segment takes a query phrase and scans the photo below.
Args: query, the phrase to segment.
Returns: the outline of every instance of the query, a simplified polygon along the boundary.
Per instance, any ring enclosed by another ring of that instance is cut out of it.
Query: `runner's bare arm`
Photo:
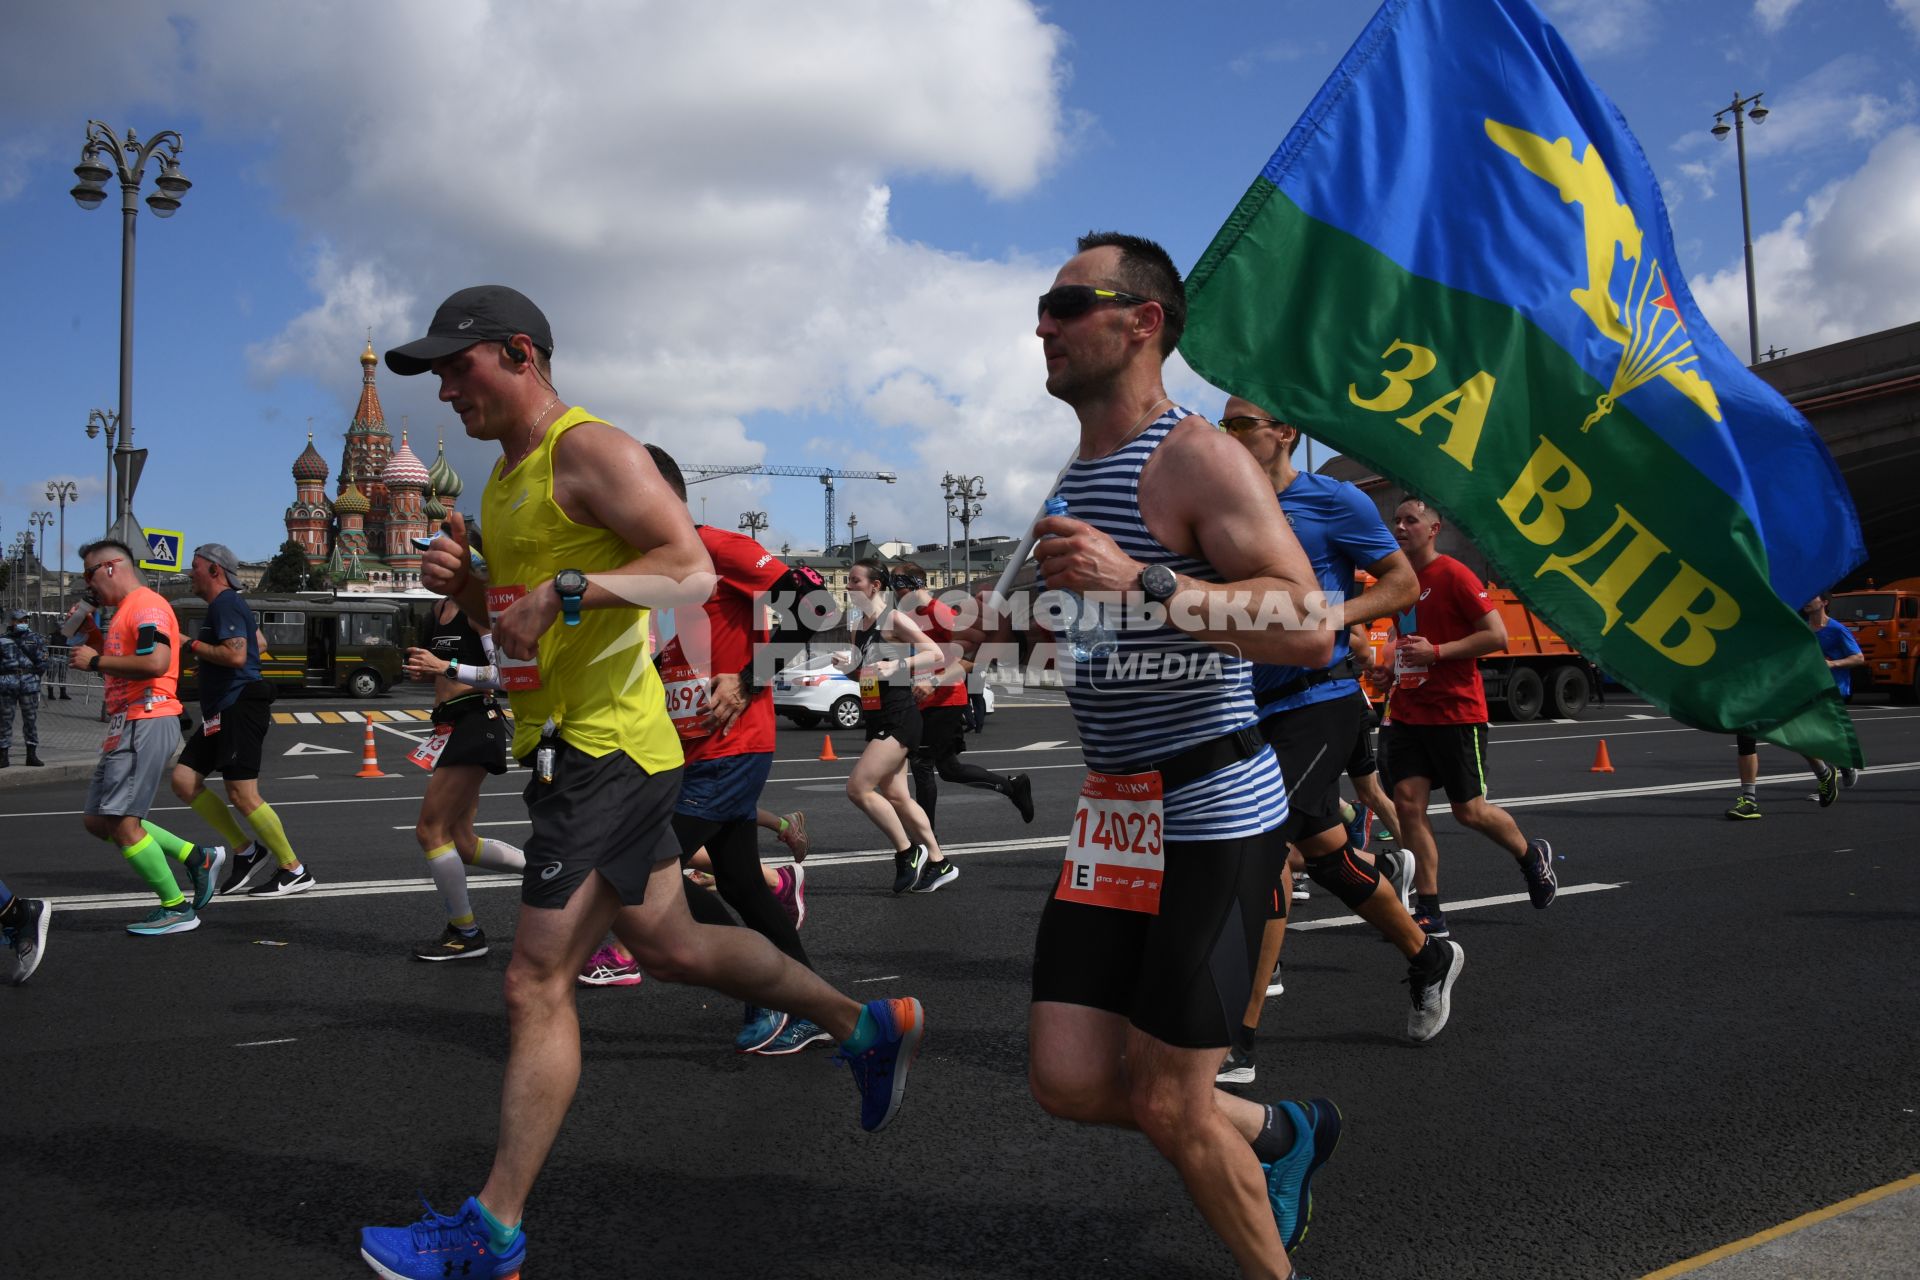
[[[889,625],[887,638],[897,643],[911,644],[914,650],[907,660],[906,665],[910,676],[924,676],[937,671],[945,664],[946,658],[941,649],[910,616],[896,610]]]
[[[244,668],[247,658],[247,640],[243,637],[234,637],[223,641],[218,645],[210,645],[197,640],[190,642],[189,647],[193,655],[202,661],[215,665],[235,669]]]
[[[625,432],[604,423],[586,422],[568,432],[555,447],[555,501],[574,522],[611,531],[643,554],[620,568],[591,575],[583,609],[634,607],[660,608],[704,604],[718,581],[686,507],[669,488],[641,442]]]
[[[1176,426],[1143,470],[1140,484],[1142,517],[1151,533],[1172,551],[1206,560],[1227,580],[1217,585],[1181,575],[1167,615],[1172,626],[1209,643],[1256,661],[1308,667],[1323,667],[1331,658],[1337,616],[1320,619],[1326,625],[1284,626],[1277,618],[1314,618],[1320,591],[1310,563],[1286,523],[1265,476],[1243,447],[1196,416]],[[1044,540],[1035,547],[1047,585],[1085,592],[1136,592],[1142,564],[1121,551],[1110,537],[1071,517],[1050,517],[1035,525]]]
[[[1408,638],[1408,657],[1417,664],[1427,664],[1434,661],[1473,660],[1505,648],[1509,640],[1504,621],[1498,611],[1490,611],[1476,621],[1474,630],[1466,637],[1436,645],[1431,644],[1425,637],[1414,636]],[[1425,648],[1432,650],[1430,655],[1424,653]]]
[[[1348,626],[1363,626],[1375,618],[1388,617],[1402,612],[1414,603],[1418,594],[1418,577],[1405,552],[1395,551],[1367,566],[1365,571],[1377,581],[1357,595],[1350,596],[1345,603],[1342,617]]]

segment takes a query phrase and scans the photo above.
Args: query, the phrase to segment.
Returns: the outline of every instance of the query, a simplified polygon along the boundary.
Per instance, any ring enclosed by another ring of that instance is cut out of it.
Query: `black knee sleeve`
[[[1306,860],[1307,873],[1314,883],[1332,894],[1350,909],[1356,909],[1372,895],[1381,878],[1375,866],[1359,857],[1350,845],[1337,852]]]

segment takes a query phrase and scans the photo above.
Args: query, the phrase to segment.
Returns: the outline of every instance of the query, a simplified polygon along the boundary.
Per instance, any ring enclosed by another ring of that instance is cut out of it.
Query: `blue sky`
[[[183,132],[192,190],[172,220],[139,214],[134,367],[135,443],[153,450],[135,507],[142,521],[263,558],[277,547],[308,422],[332,466],[359,392],[358,351],[416,337],[439,298],[465,284],[500,279],[531,293],[553,320],[560,391],[687,460],[895,469],[901,484],[843,483],[838,507],[877,537],[942,537],[941,473],[981,474],[990,494],[976,532],[1014,532],[1074,439],[1071,413],[1044,395],[1031,306],[1080,231],[1114,226],[1155,236],[1188,267],[1373,11],[1367,3],[927,3],[857,0],[808,7],[736,0],[678,7],[555,2],[529,30],[524,6],[466,1],[401,6],[212,0],[169,6],[130,1],[33,7],[13,16],[0,61],[0,233],[9,299],[0,331],[19,368],[0,471],[0,544],[11,544],[51,478],[73,478],[83,495],[68,517],[68,551],[102,525],[102,446],[83,435],[88,411],[117,403],[119,272],[118,199],[84,213],[67,196],[86,121]],[[1747,136],[1764,342],[1801,350],[1916,319],[1920,267],[1920,0],[1707,0],[1546,5],[1591,76],[1619,103],[1662,179],[1684,268],[1705,311],[1735,351],[1746,342],[1734,145],[1707,132],[1734,92],[1764,90],[1773,114]],[[744,508],[769,512],[768,544],[819,545],[821,486],[804,477],[700,485],[708,520],[731,528]],[[460,436],[427,381],[382,372],[388,422],[430,460],[439,431],[475,505],[489,455]],[[1220,403],[1175,362],[1170,387],[1202,413]]]

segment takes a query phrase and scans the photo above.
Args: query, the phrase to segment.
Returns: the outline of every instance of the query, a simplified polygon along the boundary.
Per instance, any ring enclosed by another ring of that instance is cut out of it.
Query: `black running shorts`
[[[921,709],[914,703],[910,690],[890,690],[885,692],[881,709],[864,711],[866,741],[889,739],[896,741],[911,752],[920,746],[923,734],[923,721]]]
[[[637,905],[643,901],[647,882],[658,863],[678,860],[681,851],[671,825],[681,785],[681,768],[650,775],[621,750],[597,758],[562,742],[557,745],[553,782],[542,784],[536,772],[523,793],[533,830],[525,846],[522,901],[527,907],[562,909],[589,873],[596,871],[612,885],[623,905]],[[536,757],[531,753],[521,762],[532,769]]]
[[[1382,752],[1385,757],[1389,789],[1408,778],[1423,777],[1444,790],[1451,804],[1463,804],[1487,792],[1486,747],[1489,726],[1485,723],[1442,725],[1405,724],[1391,721],[1382,728]]]
[[[1352,753],[1352,743],[1367,731],[1363,712],[1354,699],[1342,696],[1267,715],[1260,723],[1261,731],[1275,752],[1287,793],[1288,817],[1280,831],[1289,844],[1344,824],[1340,816],[1340,782]]]
[[[922,707],[920,713],[922,725],[918,755],[929,761],[936,761],[959,754],[964,744],[964,733],[968,709],[964,706]]]
[[[1041,914],[1032,975],[1032,999],[1091,1007],[1124,1016],[1139,1030],[1177,1048],[1212,1049],[1229,1047],[1249,1001],[1272,887],[1286,854],[1278,829],[1259,836],[1209,842],[1168,842],[1159,915],[1090,906],[1049,897]]]
[[[1372,704],[1363,692],[1356,690],[1348,699],[1354,703],[1358,717],[1359,727],[1352,752],[1348,760],[1345,771],[1350,777],[1359,778],[1377,773],[1378,765],[1373,744],[1373,732],[1376,721]]]
[[[228,781],[250,781],[259,778],[262,765],[265,737],[271,724],[272,690],[263,686],[264,696],[243,696],[217,714],[217,731],[208,735],[205,719],[186,742],[177,761],[203,777],[217,773]]]
[[[505,774],[512,730],[497,700],[485,693],[473,693],[454,698],[433,708],[432,719],[436,733],[444,726],[451,726],[451,733],[435,765],[435,769],[453,766],[478,766],[495,776]]]

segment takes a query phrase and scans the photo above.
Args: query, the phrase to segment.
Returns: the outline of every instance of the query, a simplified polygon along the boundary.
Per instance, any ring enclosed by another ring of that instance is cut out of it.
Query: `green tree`
[[[309,571],[304,552],[296,541],[286,540],[269,563],[260,581],[258,589],[262,594],[296,592],[308,589]]]

